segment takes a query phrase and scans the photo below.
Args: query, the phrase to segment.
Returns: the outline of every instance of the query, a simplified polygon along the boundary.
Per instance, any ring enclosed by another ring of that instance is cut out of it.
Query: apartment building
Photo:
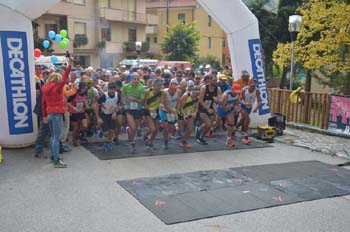
[[[62,0],[45,14],[33,21],[38,25],[36,33],[42,38],[48,38],[48,31],[53,30],[58,32],[62,29],[67,29],[69,38],[72,42],[67,49],[77,57],[77,62],[85,67],[89,66],[100,67],[116,67],[121,60],[127,57],[136,57],[136,53],[133,45],[135,41],[141,41],[146,42],[145,30],[147,22],[147,18],[145,6],[145,0]],[[58,43],[53,43],[54,54],[62,55],[66,52],[59,48]]]
[[[158,17],[158,25],[157,30],[153,30],[153,33],[146,32],[147,39],[150,43],[150,52],[158,53],[161,56],[159,44],[168,30],[179,22],[190,23],[194,21],[196,22],[200,32],[200,39],[198,49],[198,55],[201,56],[213,55],[224,64],[227,63],[227,52],[224,47],[228,45],[225,39],[225,34],[219,25],[208,14],[199,4],[196,0],[146,0],[146,9],[148,14],[157,15]]]

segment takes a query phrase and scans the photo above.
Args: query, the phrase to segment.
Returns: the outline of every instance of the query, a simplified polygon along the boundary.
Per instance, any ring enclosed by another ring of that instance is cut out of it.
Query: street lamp
[[[137,54],[138,66],[139,68],[140,66],[140,54],[142,47],[142,42],[140,41],[136,41],[135,44]]]
[[[292,47],[291,67],[290,78],[290,90],[292,90],[293,79],[294,69],[294,45],[297,35],[300,30],[302,18],[300,15],[291,15],[293,16],[289,16],[289,29],[291,37]]]

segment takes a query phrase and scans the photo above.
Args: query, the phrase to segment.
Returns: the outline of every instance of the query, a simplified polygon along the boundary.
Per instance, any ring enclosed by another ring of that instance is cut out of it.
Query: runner
[[[72,96],[67,99],[67,103],[70,113],[71,113],[70,120],[72,123],[73,130],[72,128],[73,143],[72,141],[73,146],[78,146],[77,140],[79,135],[81,131],[83,132],[87,129],[88,123],[88,122],[85,111],[86,103],[87,84],[84,82],[80,82],[78,86],[78,89],[76,94]]]
[[[216,86],[217,82],[217,77],[211,74],[208,75],[209,82],[207,85],[203,85],[201,88],[198,100],[199,100],[199,115],[202,122],[200,126],[196,128],[196,141],[201,144],[204,145],[208,145],[208,144],[204,139],[203,137],[208,133],[214,122],[216,117],[215,114],[215,110],[214,105],[215,102],[219,103],[219,98],[221,95],[221,89]]]
[[[199,86],[195,86],[192,90],[184,94],[181,99],[181,111],[183,116],[184,114],[184,121],[183,119],[184,124],[184,128],[186,128],[181,138],[183,148],[190,148],[191,146],[192,145],[187,142],[187,140],[190,135],[191,134],[194,122],[194,118],[196,117],[198,109],[198,97],[200,92],[200,88]]]
[[[157,134],[159,127],[159,122],[160,118],[159,113],[159,108],[162,92],[163,81],[159,78],[158,78],[153,81],[153,87],[149,88],[145,93],[145,101],[144,106],[143,113],[142,113],[144,117],[149,129],[149,131],[144,134],[144,140],[149,148],[153,150],[155,149],[153,145],[153,141]],[[151,137],[148,136],[151,135]]]
[[[141,110],[143,106],[145,95],[145,90],[144,86],[140,82],[140,77],[138,73],[135,72],[131,74],[131,82],[124,86],[122,91],[123,101],[125,105],[125,114],[129,129],[128,130],[128,136],[131,147],[132,154],[136,154],[136,149],[135,145],[136,143],[135,138],[137,129],[140,124],[140,121],[142,117]]]
[[[162,93],[161,98],[161,102],[159,112],[160,118],[163,125],[164,149],[168,149],[168,141],[169,133],[173,127],[172,126],[176,123],[180,105],[180,98],[181,94],[179,90],[178,89],[178,83],[176,80],[172,80],[169,84],[169,88],[164,90]]]
[[[112,139],[114,135],[114,131],[116,126],[116,117],[119,107],[120,101],[120,97],[116,91],[116,83],[112,82],[108,84],[108,89],[97,101],[94,106],[95,113],[97,120],[98,126],[102,126],[102,130],[106,140],[103,147],[105,151],[112,151]]]
[[[235,120],[235,112],[239,111],[239,107],[238,106],[239,101],[240,88],[238,84],[233,84],[231,88],[231,89],[226,90],[223,94],[223,99],[221,103],[217,104],[217,113],[218,117],[223,118],[225,118],[227,125],[228,128],[227,133],[227,139],[226,144],[230,147],[234,147],[235,145],[232,140],[233,140],[233,136],[232,136],[235,130],[234,124]]]
[[[240,97],[239,101],[241,102],[241,112],[243,132],[243,137],[242,142],[246,144],[248,144],[251,142],[248,137],[248,133],[247,133],[249,128],[250,120],[249,114],[253,111],[253,113],[256,113],[261,103],[261,98],[260,91],[257,87],[256,89],[257,80],[255,79],[251,79],[248,86],[244,87],[241,91]],[[256,107],[252,110],[255,99],[257,99],[257,103]]]

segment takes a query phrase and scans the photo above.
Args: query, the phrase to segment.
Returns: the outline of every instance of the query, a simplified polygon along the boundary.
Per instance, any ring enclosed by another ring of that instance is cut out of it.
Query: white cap
[[[187,87],[194,86],[194,82],[192,80],[188,80],[187,83]]]
[[[90,65],[87,69],[90,71],[94,71],[94,68],[91,66]]]
[[[205,69],[210,69],[211,67],[210,63],[209,65],[208,63],[205,67]]]

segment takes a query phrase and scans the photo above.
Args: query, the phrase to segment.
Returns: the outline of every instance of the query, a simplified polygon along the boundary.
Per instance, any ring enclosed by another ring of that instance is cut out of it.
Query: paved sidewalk
[[[283,136],[277,137],[276,136],[275,141],[309,149],[312,151],[317,151],[334,156],[342,157],[350,159],[350,139],[336,136],[327,135],[307,130],[296,129],[288,127],[284,132],[285,132]]]

